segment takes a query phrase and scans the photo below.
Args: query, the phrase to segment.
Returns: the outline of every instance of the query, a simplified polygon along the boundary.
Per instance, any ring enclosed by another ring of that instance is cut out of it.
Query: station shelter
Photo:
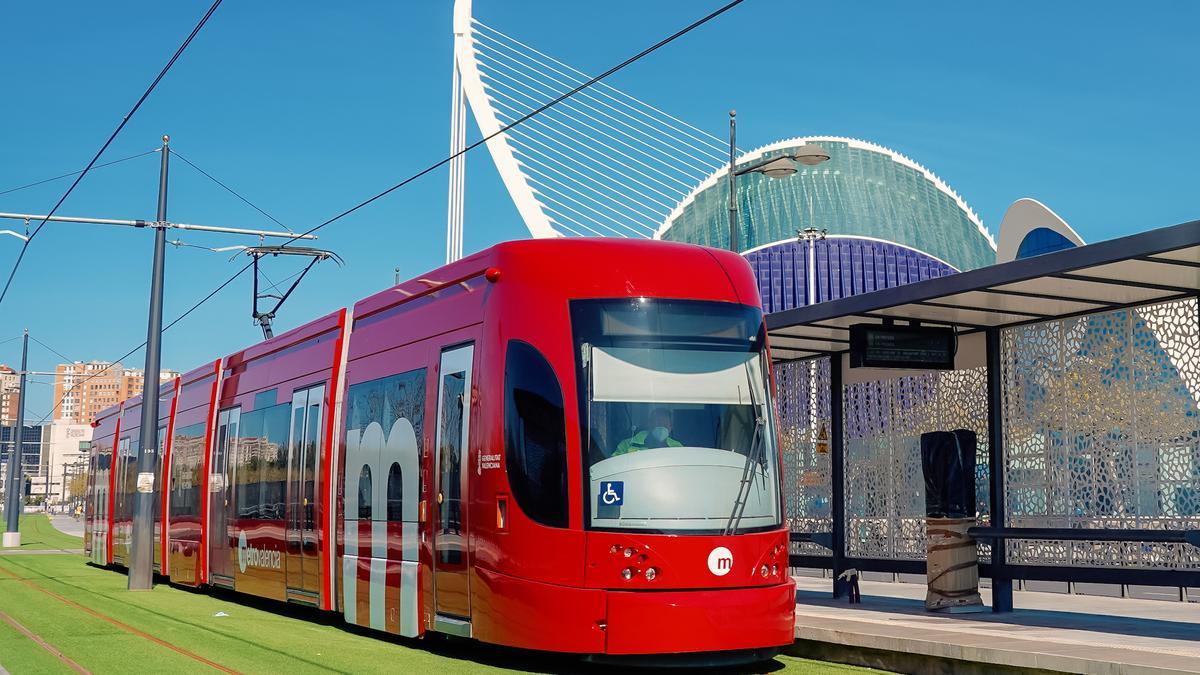
[[[785,453],[786,497],[793,542],[792,567],[866,571],[925,574],[925,508],[919,444],[922,432],[968,428],[977,434],[976,527],[981,576],[991,578],[994,611],[1011,610],[1014,579],[1176,587],[1183,598],[1200,580],[1200,220],[1152,231],[774,313],[767,316],[774,365],[780,441]],[[915,370],[850,367],[850,330],[856,324],[951,327],[956,340],[952,369]]]

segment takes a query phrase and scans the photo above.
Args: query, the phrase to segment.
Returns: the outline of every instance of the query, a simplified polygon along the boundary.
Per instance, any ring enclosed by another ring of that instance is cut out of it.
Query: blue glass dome
[[[1016,255],[1016,260],[1076,247],[1076,244],[1060,233],[1048,228],[1040,227],[1028,232],[1019,245]]]
[[[830,236],[823,240],[809,241],[785,241],[748,252],[744,255],[755,271],[765,313],[771,313],[819,302],[841,298],[955,273],[955,268],[945,262],[906,246],[858,237]],[[810,293],[809,278],[810,262],[815,263],[815,283]]]

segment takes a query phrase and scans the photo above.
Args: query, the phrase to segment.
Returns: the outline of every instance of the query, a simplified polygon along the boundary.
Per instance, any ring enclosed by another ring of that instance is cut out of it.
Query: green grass
[[[59,531],[52,526],[49,519],[44,513],[22,514],[19,520],[19,530],[21,534],[21,550],[70,550],[83,548],[83,539]]]
[[[191,672],[211,670],[202,664],[39,591],[45,589],[99,613],[234,670],[249,673],[272,672],[303,673],[428,673],[570,672],[613,673],[613,667],[588,667],[573,657],[541,654],[444,639],[404,640],[346,628],[335,615],[228,595],[214,596],[159,584],[150,592],[127,592],[125,575],[86,565],[81,555],[0,555],[0,610],[93,673],[146,672]],[[59,660],[0,620],[0,665],[13,674],[70,672]],[[812,673],[865,673],[863,669],[782,656],[745,672]],[[79,539],[45,532],[50,526],[44,516],[31,515],[22,523],[43,546],[79,548]],[[37,588],[12,578],[4,570],[20,576]]]

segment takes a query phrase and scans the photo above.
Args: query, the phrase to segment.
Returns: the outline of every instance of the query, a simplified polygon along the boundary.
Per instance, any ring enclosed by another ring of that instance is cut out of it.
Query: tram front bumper
[[[651,654],[724,651],[779,647],[794,642],[795,602],[795,582],[789,578],[785,583],[763,587],[705,590],[661,591],[607,591],[606,654]]]

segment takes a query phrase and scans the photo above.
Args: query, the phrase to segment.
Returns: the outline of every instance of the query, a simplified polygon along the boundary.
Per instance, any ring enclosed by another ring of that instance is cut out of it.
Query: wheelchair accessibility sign
[[[602,481],[599,499],[601,506],[618,507],[623,504],[623,481]]]

